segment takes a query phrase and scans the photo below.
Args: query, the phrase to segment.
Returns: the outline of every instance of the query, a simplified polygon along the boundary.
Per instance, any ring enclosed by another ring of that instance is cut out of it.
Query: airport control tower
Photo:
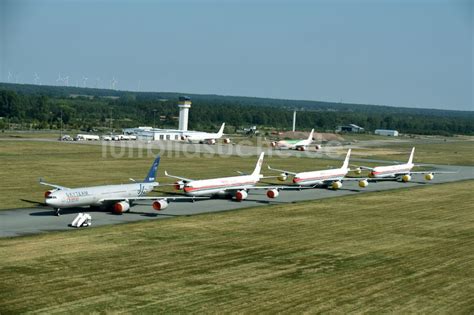
[[[192,102],[190,98],[186,96],[181,96],[180,95],[178,104],[179,110],[179,130],[182,131],[187,131],[188,129],[188,120],[189,110],[191,107]]]

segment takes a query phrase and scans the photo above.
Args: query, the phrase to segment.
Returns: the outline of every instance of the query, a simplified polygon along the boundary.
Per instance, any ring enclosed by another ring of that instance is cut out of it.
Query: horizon
[[[134,2],[126,0],[116,3],[105,1],[64,2],[55,0],[23,1],[0,0],[0,82],[29,84],[38,83],[54,86],[75,85],[82,87],[114,88],[135,92],[186,91],[190,94],[233,96],[289,100],[299,100],[394,107],[468,111],[474,111],[473,71],[473,3],[465,0],[407,1],[396,2],[388,0],[377,2],[366,0],[355,3],[343,0],[332,2],[324,1],[242,1],[232,0],[221,2],[207,0],[185,1]]]

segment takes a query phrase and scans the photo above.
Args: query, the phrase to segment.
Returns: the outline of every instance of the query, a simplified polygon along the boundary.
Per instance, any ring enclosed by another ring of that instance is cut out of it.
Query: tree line
[[[400,108],[384,106],[345,104],[303,101],[292,101],[239,97],[192,95],[193,103],[189,118],[190,129],[205,130],[215,130],[224,121],[229,127],[228,132],[233,132],[232,128],[239,128],[254,125],[284,129],[292,128],[293,109],[298,109],[297,118],[298,129],[309,129],[314,128],[318,131],[333,131],[337,126],[352,123],[371,131],[381,128],[386,129],[395,129],[403,133],[448,135],[457,134],[474,135],[474,113],[470,112]],[[6,129],[13,125],[28,126],[38,129],[56,129],[62,124],[64,128],[77,129],[112,128],[116,129],[156,124],[159,128],[176,128],[178,112],[177,104],[179,93],[136,93],[117,91],[76,88],[12,85],[0,84],[0,129]]]

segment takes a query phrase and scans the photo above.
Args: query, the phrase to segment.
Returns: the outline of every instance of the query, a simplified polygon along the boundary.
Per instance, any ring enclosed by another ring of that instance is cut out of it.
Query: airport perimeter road
[[[277,199],[268,199],[264,192],[251,192],[247,200],[240,202],[222,199],[202,200],[193,203],[188,201],[172,202],[166,210],[159,212],[154,211],[151,206],[151,202],[145,202],[133,207],[132,212],[121,215],[115,215],[108,212],[95,212],[88,209],[63,209],[61,217],[55,217],[51,209],[41,207],[24,209],[16,209],[0,211],[0,237],[9,237],[40,233],[50,231],[75,229],[68,227],[78,212],[89,212],[92,217],[92,226],[98,226],[130,222],[151,219],[160,219],[239,209],[248,207],[287,203],[308,200],[320,200],[326,198],[341,196],[364,192],[371,192],[402,188],[408,188],[423,185],[430,185],[447,182],[474,179],[474,167],[458,166],[446,166],[436,165],[436,170],[449,171],[456,171],[458,173],[438,175],[431,181],[425,181],[422,175],[413,176],[413,181],[408,183],[392,182],[384,182],[372,183],[365,189],[359,188],[356,182],[345,182],[342,188],[337,191],[325,189],[312,189],[297,191],[282,191]]]

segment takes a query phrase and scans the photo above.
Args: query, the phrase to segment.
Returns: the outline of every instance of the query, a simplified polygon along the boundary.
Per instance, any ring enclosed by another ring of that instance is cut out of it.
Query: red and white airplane
[[[278,197],[280,191],[278,190],[284,187],[270,186],[266,187],[260,186],[254,186],[264,177],[260,173],[262,164],[263,162],[264,154],[263,151],[260,155],[254,170],[251,174],[247,175],[244,174],[239,176],[228,177],[209,179],[197,180],[171,175],[165,171],[165,176],[177,179],[179,180],[175,184],[175,188],[178,190],[183,190],[186,195],[191,196],[233,196],[237,201],[241,201],[247,198],[249,190],[256,190],[263,189],[267,190],[267,197],[272,198]]]
[[[412,168],[416,166],[413,162],[414,157],[415,147],[413,147],[407,163],[395,165],[371,167],[363,166],[358,167],[355,171],[359,174],[363,170],[369,170],[368,178],[377,179],[391,179],[400,180],[404,182],[408,182],[412,179],[412,175],[421,174],[425,175],[425,180],[431,180],[434,178],[434,174],[452,173],[454,172],[432,171],[412,171]]]
[[[348,169],[351,150],[350,148],[346,155],[345,159],[341,168],[315,171],[301,172],[297,173],[279,169],[275,169],[268,166],[268,169],[280,172],[282,172],[278,177],[279,180],[284,181],[286,180],[288,175],[293,175],[293,183],[302,186],[312,186],[314,187],[319,186],[330,187],[336,190],[342,187],[342,181],[359,181],[359,187],[365,187],[369,184],[365,179],[355,178],[344,178],[350,170],[349,167]]]

